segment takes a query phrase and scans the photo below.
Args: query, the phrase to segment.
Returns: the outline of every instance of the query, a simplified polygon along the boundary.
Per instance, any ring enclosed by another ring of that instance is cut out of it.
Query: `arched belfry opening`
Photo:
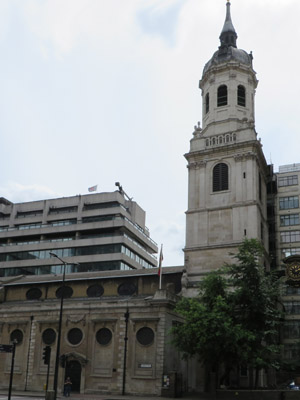
[[[227,86],[225,85],[221,85],[220,87],[219,85],[218,91],[217,106],[219,107],[227,105],[228,101],[228,93]]]
[[[246,105],[246,90],[244,86],[242,85],[238,85],[237,92],[237,105],[245,107]]]

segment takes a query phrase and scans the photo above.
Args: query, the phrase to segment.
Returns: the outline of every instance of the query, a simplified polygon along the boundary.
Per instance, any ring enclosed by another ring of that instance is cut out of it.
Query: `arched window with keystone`
[[[223,163],[218,163],[213,169],[213,192],[223,191],[224,190],[228,190],[229,175],[228,166],[227,164]]]

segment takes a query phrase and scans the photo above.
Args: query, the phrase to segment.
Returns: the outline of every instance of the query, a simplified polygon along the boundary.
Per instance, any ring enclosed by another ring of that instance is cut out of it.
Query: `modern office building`
[[[14,204],[4,198],[0,198],[0,276],[32,275],[51,274],[60,272],[61,266],[57,266],[57,260],[50,256],[51,251],[65,260],[67,264],[67,273],[112,270],[127,270],[157,267],[157,261],[154,256],[157,251],[157,245],[151,238],[145,223],[145,212],[136,202],[126,199],[123,191],[117,191],[110,193],[102,193]]]
[[[277,267],[283,273],[291,262],[294,269],[291,278],[287,272],[287,283],[284,285],[282,295],[282,303],[284,307],[285,319],[282,335],[282,343],[284,344],[283,357],[287,362],[296,363],[298,374],[300,365],[298,361],[300,354],[299,342],[300,330],[300,276],[297,271],[300,258],[300,223],[299,216],[300,208],[299,204],[300,188],[300,164],[292,164],[279,166],[279,171],[275,174],[276,178],[275,217],[276,244],[275,242]],[[288,259],[288,264],[284,263]]]
[[[276,173],[277,181],[276,223],[278,235],[277,240],[277,259],[281,262],[283,258],[287,257],[291,255],[300,254],[300,234],[299,205],[300,185],[300,164],[293,164],[289,165],[280,166],[278,172]]]

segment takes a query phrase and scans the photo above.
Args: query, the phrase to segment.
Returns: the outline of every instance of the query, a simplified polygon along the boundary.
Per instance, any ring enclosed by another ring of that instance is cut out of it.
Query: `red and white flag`
[[[162,269],[163,253],[163,246],[161,243],[161,248],[159,258],[158,274],[159,278],[159,289],[161,289],[162,283]]]
[[[88,188],[88,192],[93,192],[97,191],[97,186],[99,185],[96,185]]]

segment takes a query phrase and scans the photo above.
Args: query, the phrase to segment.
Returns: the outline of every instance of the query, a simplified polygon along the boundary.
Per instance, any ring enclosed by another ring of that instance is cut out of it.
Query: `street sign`
[[[0,353],[11,353],[13,350],[13,345],[6,345],[0,344]]]

